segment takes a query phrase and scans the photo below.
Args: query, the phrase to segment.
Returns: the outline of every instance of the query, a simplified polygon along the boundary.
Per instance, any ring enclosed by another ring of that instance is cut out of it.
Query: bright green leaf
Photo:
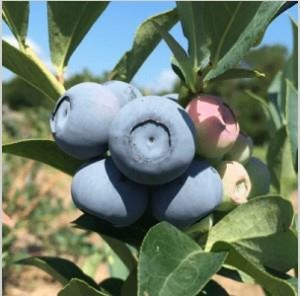
[[[210,80],[222,74],[229,69],[235,67],[249,50],[257,41],[257,40],[265,30],[274,16],[282,6],[284,2],[276,1],[249,2],[245,1],[223,2],[208,1],[206,9],[202,14],[204,14],[206,27],[209,31],[211,42],[210,46],[212,67],[205,77],[205,81]],[[216,3],[218,3],[218,9],[216,9]]]
[[[45,95],[55,102],[61,95],[64,91],[64,87],[59,83],[54,76],[45,66],[37,56],[28,47],[25,52],[21,51],[16,48],[8,43],[4,40],[2,40],[2,52],[3,66],[10,70],[30,84]]]
[[[163,30],[168,31],[173,27],[178,20],[176,8],[157,15],[151,17],[142,23],[139,27],[135,36],[131,49],[126,52],[121,58],[110,74],[110,79],[120,80],[130,82],[136,73],[151,53],[159,43],[162,38],[160,34],[154,29],[153,21],[160,26]]]
[[[297,292],[291,284],[286,281],[276,277],[272,275],[265,271],[263,267],[256,263],[251,260],[251,257],[248,256],[236,247],[235,244],[231,244],[224,242],[217,242],[214,246],[212,250],[215,252],[220,252],[229,251],[229,254],[227,258],[225,263],[239,269],[247,274],[253,278],[259,284],[264,288],[273,296],[296,296]]]
[[[208,37],[206,29],[204,22],[204,18],[202,17],[201,12],[207,4],[201,1],[177,1],[176,3],[179,16],[184,34],[188,41],[188,51],[191,58],[193,62],[193,66],[196,71],[201,70],[203,61],[205,61],[208,56]]]
[[[28,26],[29,10],[29,1],[3,1],[2,3],[3,7],[2,12],[3,18],[6,23],[17,40],[19,45],[20,49],[25,49],[25,44]]]
[[[189,237],[173,226],[163,221],[151,228],[145,237],[140,252],[140,258],[138,268],[138,295],[142,296],[146,295],[151,296],[158,295],[162,296],[191,295],[197,295],[210,279],[221,267],[226,257],[226,252],[214,253],[206,253]]]
[[[270,141],[268,148],[267,155],[267,162],[271,175],[271,182],[275,189],[284,196],[290,193],[290,185],[291,181],[295,178],[294,166],[292,160],[290,143],[289,143],[287,135],[287,130],[286,126],[282,126],[273,136]]]
[[[63,289],[59,291],[57,295],[60,296],[111,296],[110,294],[100,291],[94,288],[84,281],[75,278],[70,281]]]
[[[290,143],[293,164],[295,164],[297,160],[298,136],[298,94],[297,90],[289,80],[286,80],[286,109],[287,133],[288,139]]]
[[[55,142],[50,140],[44,139],[32,139],[30,140],[25,140],[7,144],[3,145],[2,148],[3,153],[7,153],[35,160],[49,165],[70,175],[73,175],[76,171],[84,162],[76,159],[68,155],[59,149]]]
[[[291,223],[293,215],[293,209],[291,203],[279,196],[273,196],[264,196],[252,199],[246,203],[239,206],[226,215],[226,216],[211,229],[209,233],[206,245],[206,249],[208,250],[218,241],[223,241],[231,243],[245,239],[249,239],[271,235],[277,232],[286,231],[289,227]]]
[[[88,283],[90,285],[97,287],[97,285],[94,280],[85,274],[72,262],[68,260],[60,258],[54,257],[48,257],[42,256],[44,257],[31,257],[20,260],[16,262],[18,264],[34,266],[44,271],[50,275],[64,285],[68,283],[72,278],[76,278],[81,279]]]
[[[105,9],[109,3],[108,1],[47,1],[48,9],[48,24],[49,40],[52,62],[56,67],[59,74],[63,73],[64,69],[67,65],[70,58],[73,53],[92,26]]]

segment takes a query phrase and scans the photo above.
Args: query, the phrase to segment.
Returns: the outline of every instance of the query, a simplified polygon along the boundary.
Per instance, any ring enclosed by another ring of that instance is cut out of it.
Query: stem
[[[57,94],[57,97],[61,96],[64,93],[65,89],[63,85],[64,84],[59,83],[55,77],[50,71],[36,54],[30,47],[26,47],[25,52],[25,53],[39,68],[47,78],[49,82]],[[56,99],[55,100],[52,96],[51,98],[54,102]]]

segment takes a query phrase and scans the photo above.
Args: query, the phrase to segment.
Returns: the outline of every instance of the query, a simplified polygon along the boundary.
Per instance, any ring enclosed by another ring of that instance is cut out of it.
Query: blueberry
[[[130,101],[138,97],[142,96],[141,92],[135,87],[132,85],[124,82],[122,81],[112,80],[104,83],[103,82],[103,86],[108,87],[114,94],[119,100],[121,106],[123,106],[129,102]]]
[[[71,191],[73,201],[78,208],[86,212],[101,218],[117,226],[126,226],[131,224],[141,217],[147,207],[148,199],[148,190],[145,186],[132,182],[122,175],[114,165],[111,159],[107,158],[108,159],[99,160],[88,163],[80,168],[73,177]]]
[[[246,134],[242,132],[241,131],[235,143],[231,149],[227,152],[225,158],[228,160],[232,160],[237,161],[244,164],[248,161],[252,154],[253,146],[253,142],[251,138]]]
[[[245,165],[245,167],[249,175],[252,184],[252,188],[249,197],[254,197],[260,195],[264,195],[269,193],[270,189],[271,178],[270,173],[267,166],[259,159],[255,157],[251,157]]]
[[[57,144],[64,152],[76,158],[84,160],[99,156],[107,150],[108,134],[109,127],[113,119],[120,110],[120,106],[118,100],[115,95],[102,85],[90,82],[85,82],[76,85],[67,90],[64,95],[60,98],[56,104],[54,111],[50,120],[50,127]]]
[[[114,120],[111,126],[109,134],[109,147],[113,161],[123,174],[129,178],[139,183],[151,185],[166,183],[174,179],[183,173],[189,166],[194,156],[195,150],[195,130],[192,122],[185,110],[178,104],[172,101],[162,97],[152,96],[136,98],[122,108],[118,115]]]
[[[183,175],[169,183],[162,185],[153,188],[151,194],[151,203],[153,216],[160,221],[166,221],[180,227],[185,227],[192,224],[210,213],[221,203],[223,194],[222,182],[218,173],[207,161],[194,160],[188,169]]]
[[[243,165],[235,161],[223,161],[217,166],[217,170],[221,177],[223,185],[224,191],[223,203],[219,206],[218,210],[222,211],[226,211],[231,209],[235,206],[247,202],[251,189],[251,182],[248,174],[246,170]]]
[[[197,141],[197,153],[208,158],[220,158],[233,146],[239,134],[239,125],[231,109],[223,101],[220,97],[206,95],[202,95],[194,99],[187,105],[186,109],[193,121],[196,129],[198,138]]]
[[[171,94],[167,94],[162,97],[164,97],[168,98],[176,102],[178,102],[179,96],[179,94],[177,93],[169,93]]]

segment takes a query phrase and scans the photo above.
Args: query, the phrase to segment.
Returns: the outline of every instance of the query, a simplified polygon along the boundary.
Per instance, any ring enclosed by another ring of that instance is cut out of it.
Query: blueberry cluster
[[[74,175],[71,188],[72,197],[76,206],[84,211],[101,218],[117,226],[127,226],[139,219],[148,207],[155,218],[160,221],[164,220],[180,227],[188,226],[216,209],[229,209],[232,205],[245,202],[250,194],[252,181],[244,167],[235,160],[246,163],[251,155],[251,139],[239,131],[239,126],[230,108],[218,97],[203,95],[192,100],[185,109],[177,102],[179,95],[173,94],[163,96],[143,96],[138,89],[129,84],[119,81],[109,81],[103,84],[88,82],[78,84],[69,89],[58,101],[50,120],[51,131],[58,146],[69,155],[86,162]],[[269,189],[256,187],[256,194]],[[250,171],[258,165],[250,163]],[[217,170],[211,165],[215,163]]]

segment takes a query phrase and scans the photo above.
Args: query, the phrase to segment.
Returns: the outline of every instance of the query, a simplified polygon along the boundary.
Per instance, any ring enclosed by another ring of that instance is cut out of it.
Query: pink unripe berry
[[[196,129],[198,138],[197,141],[197,153],[208,158],[217,158],[223,156],[234,144],[239,134],[239,125],[231,109],[223,101],[220,97],[205,95],[201,95],[194,99],[187,105],[186,110],[192,119]]]
[[[239,163],[235,161],[223,161],[216,168],[220,175],[222,180],[224,192],[223,203],[219,206],[218,210],[228,210],[239,204],[246,203],[251,190],[251,182],[248,174],[244,166]]]
[[[232,148],[226,153],[226,159],[229,160],[237,161],[243,164],[244,164],[248,161],[252,154],[253,146],[253,142],[251,137],[250,137],[246,134],[242,132],[240,132],[238,137]]]

